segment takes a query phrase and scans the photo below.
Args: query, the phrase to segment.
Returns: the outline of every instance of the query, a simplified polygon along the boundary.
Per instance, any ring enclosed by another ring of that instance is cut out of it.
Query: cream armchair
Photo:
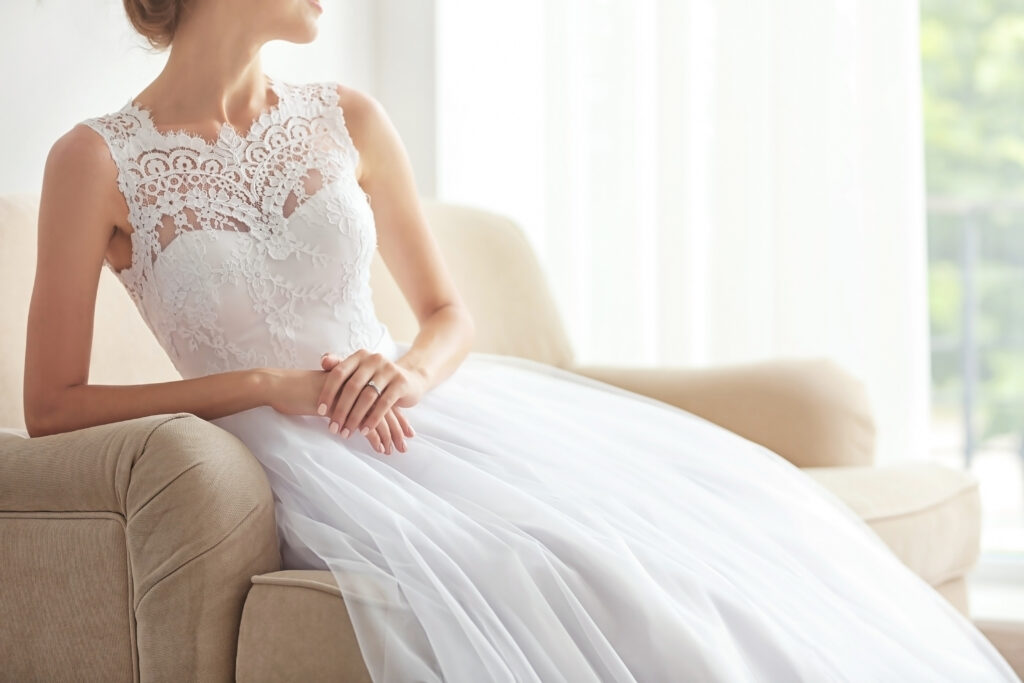
[[[272,494],[260,464],[235,436],[191,414],[159,415],[32,439],[23,431],[22,382],[26,317],[34,270],[37,195],[0,196],[0,319],[3,331],[0,365],[0,468],[0,680],[176,681],[368,680],[338,588],[329,572],[281,569]],[[979,499],[976,481],[968,474],[929,464],[873,467],[874,427],[862,385],[827,360],[794,360],[715,369],[591,367],[577,365],[543,274],[521,230],[506,218],[471,208],[427,201],[427,216],[477,324],[476,350],[520,356],[555,365],[678,406],[724,426],[783,455],[848,502],[904,561],[966,615],[968,607],[964,576],[979,554]],[[100,282],[90,382],[137,383],[179,378],[117,281],[105,270]],[[397,340],[412,339],[416,321],[377,255],[372,283],[378,312]]]

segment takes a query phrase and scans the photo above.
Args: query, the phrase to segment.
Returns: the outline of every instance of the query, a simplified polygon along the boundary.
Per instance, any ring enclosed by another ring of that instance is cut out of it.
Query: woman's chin
[[[314,41],[318,35],[319,30],[318,25],[314,22],[309,29],[304,37],[305,39],[294,41],[300,43],[310,43]]]
[[[310,17],[283,35],[278,36],[279,39],[298,44],[304,44],[313,42],[317,37],[319,33],[319,27],[316,18]]]

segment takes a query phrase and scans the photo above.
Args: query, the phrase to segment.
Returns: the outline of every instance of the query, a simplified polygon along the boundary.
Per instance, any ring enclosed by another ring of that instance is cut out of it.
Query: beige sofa
[[[235,436],[190,414],[159,415],[29,440],[23,430],[22,383],[25,322],[34,269],[37,195],[0,196],[0,427],[7,427],[0,435],[0,680],[193,681],[368,680],[337,586],[329,572],[281,569],[271,492],[260,464]],[[979,498],[977,483],[969,474],[925,463],[883,467],[873,466],[874,426],[861,384],[827,360],[793,360],[714,369],[585,367],[576,364],[560,318],[530,246],[517,226],[505,218],[467,207],[426,202],[427,215],[478,326],[476,350],[533,358],[662,400],[710,419],[776,451],[840,496],[870,524],[900,558],[966,615],[968,607],[964,576],[979,554]],[[105,269],[101,279],[90,382],[139,383],[179,378],[115,279]],[[413,338],[416,322],[377,255],[372,283],[379,314],[399,341]]]

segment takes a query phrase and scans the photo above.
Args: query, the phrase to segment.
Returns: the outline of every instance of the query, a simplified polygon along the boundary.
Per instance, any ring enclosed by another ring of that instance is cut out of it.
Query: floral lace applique
[[[299,363],[298,342],[317,303],[324,305],[349,331],[348,351],[372,346],[385,329],[373,311],[369,285],[369,268],[376,245],[376,233],[368,199],[354,176],[359,157],[346,126],[335,83],[326,82],[295,85],[268,79],[279,100],[253,122],[248,132],[240,135],[231,124],[223,124],[215,142],[184,130],[160,131],[147,110],[130,100],[118,111],[82,121],[104,136],[118,170],[118,185],[128,204],[132,251],[131,265],[115,273],[174,362],[199,357],[204,373],[277,364],[295,368]],[[242,308],[253,318],[239,324]],[[250,336],[269,343],[241,343]],[[253,324],[262,325],[261,335],[253,336]]]

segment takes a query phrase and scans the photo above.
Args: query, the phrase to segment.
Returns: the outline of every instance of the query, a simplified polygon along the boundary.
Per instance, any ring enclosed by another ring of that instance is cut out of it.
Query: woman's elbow
[[[63,431],[60,426],[59,414],[56,401],[42,396],[35,396],[25,395],[23,415],[26,430],[30,437],[46,436]]]

